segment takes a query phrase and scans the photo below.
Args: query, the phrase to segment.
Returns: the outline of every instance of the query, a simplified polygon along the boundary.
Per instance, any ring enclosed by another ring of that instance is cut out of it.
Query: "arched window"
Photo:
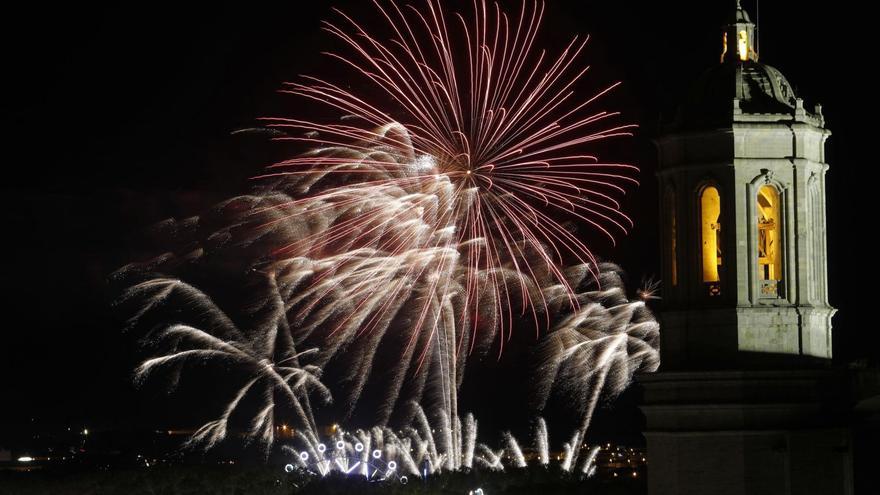
[[[721,225],[720,221],[721,211],[721,200],[719,190],[714,186],[707,186],[701,191],[700,198],[701,239],[702,281],[708,285],[710,297],[720,295],[720,268],[722,264],[721,237]]]
[[[778,292],[778,283],[782,278],[782,251],[780,193],[773,185],[764,185],[759,190],[757,197],[757,216],[758,244],[757,248],[758,264],[758,278],[762,281],[761,290],[761,296],[776,296]]]
[[[727,32],[723,32],[722,48],[723,48],[721,56],[721,62],[723,63],[728,51],[728,37]]]
[[[750,48],[749,43],[748,34],[746,30],[741,30],[738,34],[738,43],[737,48],[740,61],[747,61],[749,58],[749,54]]]
[[[670,281],[672,286],[677,286],[678,279],[677,252],[677,216],[675,190],[671,187],[667,187],[664,194],[665,197],[664,202],[666,206],[666,217],[667,245],[667,251]]]

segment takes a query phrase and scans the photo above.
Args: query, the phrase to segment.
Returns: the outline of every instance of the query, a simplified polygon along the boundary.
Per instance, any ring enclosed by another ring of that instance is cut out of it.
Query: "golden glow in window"
[[[702,282],[720,282],[719,269],[722,263],[720,214],[721,210],[720,195],[717,187],[709,186],[703,190],[700,199],[702,242]]]
[[[738,34],[738,52],[740,60],[744,61],[748,60],[748,35],[745,30],[741,30]]]
[[[723,42],[722,46],[723,48],[721,56],[721,61],[724,62],[725,57],[728,51],[728,47],[727,32],[723,32]]]
[[[781,238],[780,195],[776,188],[770,185],[766,185],[760,188],[757,199],[758,227],[758,264],[760,280],[781,280],[782,276],[781,245]]]

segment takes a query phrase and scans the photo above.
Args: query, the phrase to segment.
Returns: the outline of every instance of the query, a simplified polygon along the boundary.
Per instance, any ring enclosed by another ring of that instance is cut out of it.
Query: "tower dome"
[[[742,61],[734,59],[729,59],[705,72],[692,88],[680,111],[678,127],[690,129],[716,128],[731,125],[734,108],[733,101],[737,99],[741,112],[751,114],[781,114],[790,115],[795,111],[797,98],[789,82],[779,70],[769,65],[751,60]]]
[[[759,62],[756,43],[755,26],[746,12],[738,2],[723,28],[721,62],[704,73],[692,87],[679,110],[673,127],[682,130],[702,130],[731,126],[734,113],[755,114],[782,114],[790,117],[797,108],[797,98],[791,85],[779,70],[767,64]]]

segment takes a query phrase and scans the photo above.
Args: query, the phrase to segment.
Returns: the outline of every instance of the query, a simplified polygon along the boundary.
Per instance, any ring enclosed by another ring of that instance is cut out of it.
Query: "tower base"
[[[772,371],[755,371],[663,372],[642,376],[638,379],[644,389],[643,411],[647,421],[648,482],[650,495],[759,495],[764,494],[853,495],[852,448],[851,428],[847,425],[847,411],[851,405],[851,386],[847,373],[834,370],[776,370]]]

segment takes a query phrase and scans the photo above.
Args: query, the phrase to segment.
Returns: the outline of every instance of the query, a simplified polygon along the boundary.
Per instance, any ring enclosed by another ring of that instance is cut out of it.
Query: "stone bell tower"
[[[825,230],[825,142],[829,135],[819,104],[809,112],[780,71],[759,61],[754,44],[754,25],[739,3],[721,32],[722,50],[720,63],[706,72],[694,87],[669,132],[656,141],[659,152],[664,299],[662,343],[664,368],[670,369],[682,366],[725,367],[767,354],[831,358],[831,319],[835,311],[828,303]]]
[[[644,391],[649,493],[655,495],[852,494],[852,435],[848,421],[851,399],[848,374],[831,366],[831,320],[835,310],[829,304],[826,271],[825,196],[825,142],[829,135],[819,104],[809,112],[780,71],[760,61],[755,45],[755,27],[738,0],[719,35],[721,57],[696,83],[671,126],[658,139],[663,286],[660,372],[638,377]]]

